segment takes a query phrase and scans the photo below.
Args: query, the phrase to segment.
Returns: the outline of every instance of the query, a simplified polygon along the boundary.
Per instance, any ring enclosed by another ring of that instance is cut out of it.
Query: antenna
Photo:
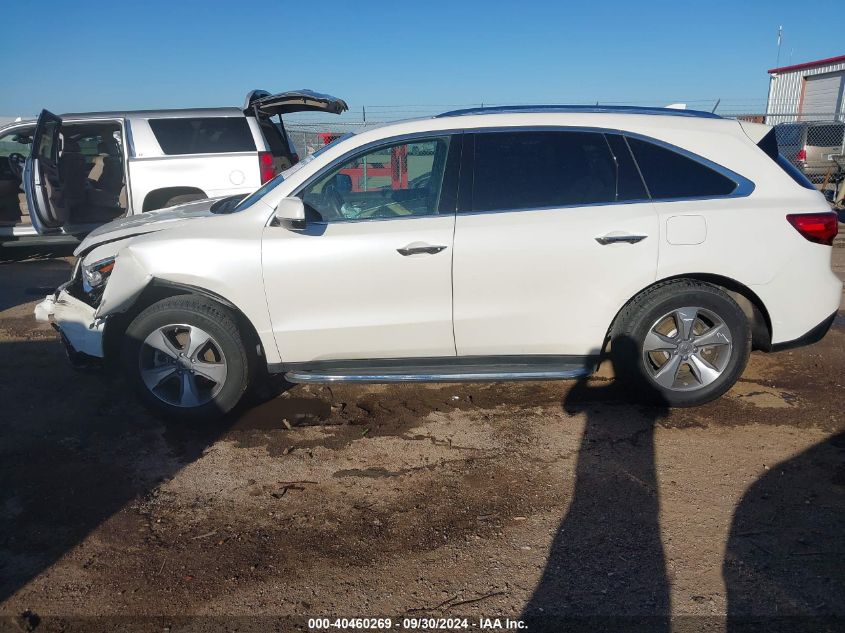
[[[715,113],[716,109],[717,109],[720,103],[721,99],[719,97],[716,102],[711,112],[711,113]]]
[[[783,27],[782,25],[778,27],[777,48],[777,54],[776,63],[775,67],[778,68],[780,65],[780,56],[782,41],[783,31]]]

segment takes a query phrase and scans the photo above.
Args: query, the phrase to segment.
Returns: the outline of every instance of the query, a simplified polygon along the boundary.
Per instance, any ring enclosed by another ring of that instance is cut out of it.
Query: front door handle
[[[447,246],[439,245],[431,245],[419,242],[414,242],[402,248],[397,249],[398,253],[404,256],[408,256],[418,254],[436,254],[441,252],[447,248]]]
[[[639,235],[625,234],[611,233],[606,235],[594,238],[600,245],[606,245],[616,243],[626,243],[635,244],[647,238],[647,235]]]

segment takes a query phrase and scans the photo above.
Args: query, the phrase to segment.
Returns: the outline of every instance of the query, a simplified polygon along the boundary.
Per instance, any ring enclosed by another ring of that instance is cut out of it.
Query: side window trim
[[[451,202],[453,211],[445,211],[437,214],[442,216],[455,214],[461,184],[460,171],[462,164],[463,130],[447,129],[407,134],[384,138],[361,145],[333,160],[297,187],[289,196],[300,198],[304,191],[342,165],[356,158],[367,154],[380,147],[423,141],[427,139],[450,137],[449,150],[447,155],[439,206],[441,210]],[[319,225],[404,220],[434,217],[430,215],[410,215],[401,217],[345,219],[326,221],[314,221],[310,224]],[[448,196],[447,183],[454,190]]]
[[[465,139],[462,166],[461,185],[459,195],[458,213],[464,215],[525,212],[613,205],[641,204],[645,202],[665,202],[728,199],[750,196],[755,188],[755,183],[743,176],[721,165],[680,147],[643,134],[618,129],[583,126],[503,126],[466,129],[464,135]],[[647,198],[617,201],[511,209],[485,210],[477,210],[473,208],[472,193],[475,172],[474,149],[474,141],[477,134],[519,131],[558,131],[591,132],[607,135],[614,134],[623,138],[647,195]],[[701,196],[690,196],[674,198],[653,198],[634,155],[627,141],[628,137],[652,143],[679,154],[715,171],[736,183],[737,187],[729,194]]]

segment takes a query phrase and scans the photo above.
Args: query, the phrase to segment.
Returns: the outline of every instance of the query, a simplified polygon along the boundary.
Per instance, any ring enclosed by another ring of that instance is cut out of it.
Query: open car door
[[[33,138],[31,155],[26,161],[22,178],[31,220],[33,226],[39,234],[47,233],[60,228],[68,220],[68,210],[62,199],[58,168],[61,119],[47,110],[42,110],[37,122]]]

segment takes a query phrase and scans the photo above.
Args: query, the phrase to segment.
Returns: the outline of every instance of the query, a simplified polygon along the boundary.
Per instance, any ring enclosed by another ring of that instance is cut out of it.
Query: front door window
[[[324,176],[306,188],[301,194],[310,220],[320,222],[353,221],[435,215],[439,213],[445,168],[450,141],[448,136],[379,146],[355,157],[332,169]]]

